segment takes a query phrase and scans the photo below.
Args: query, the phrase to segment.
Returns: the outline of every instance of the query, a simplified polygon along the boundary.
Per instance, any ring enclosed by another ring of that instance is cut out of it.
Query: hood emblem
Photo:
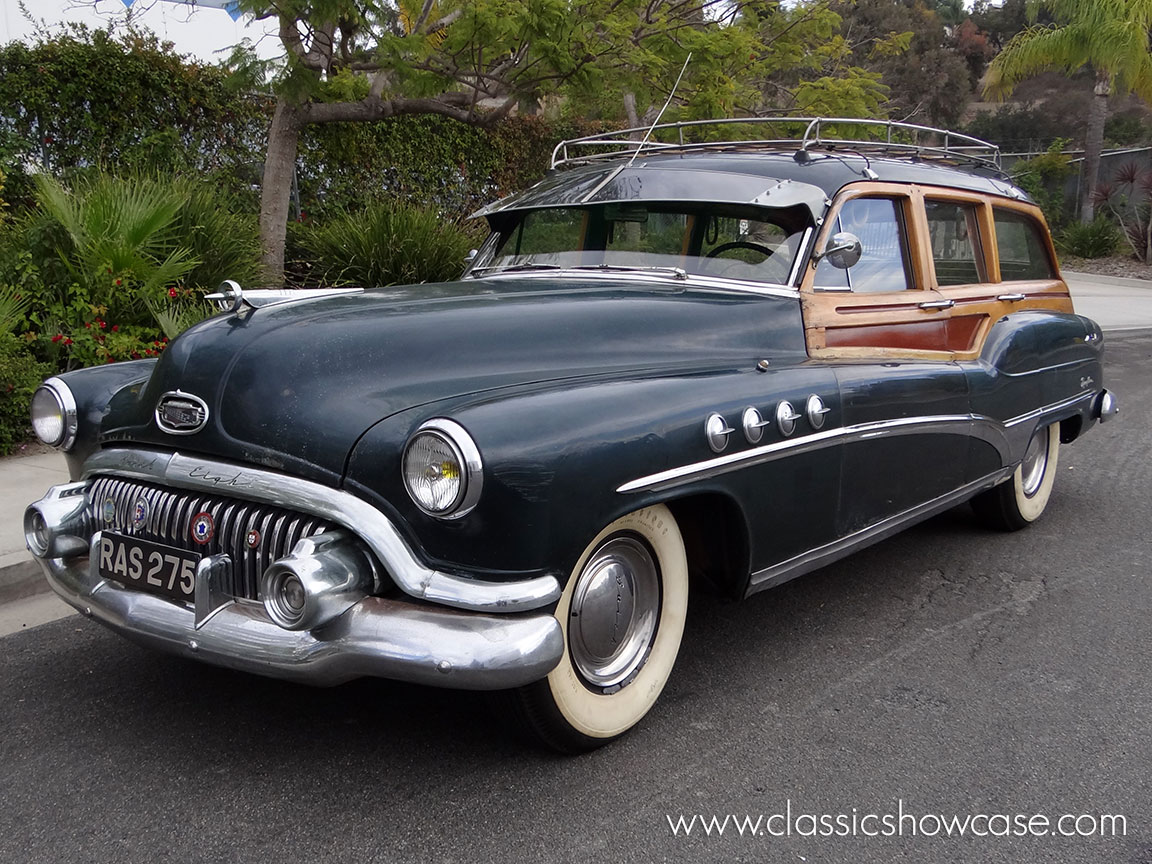
[[[209,412],[207,404],[200,397],[177,390],[163,394],[158,401],[155,411],[155,418],[157,425],[162,431],[175,435],[190,435],[199,432],[207,423]]]

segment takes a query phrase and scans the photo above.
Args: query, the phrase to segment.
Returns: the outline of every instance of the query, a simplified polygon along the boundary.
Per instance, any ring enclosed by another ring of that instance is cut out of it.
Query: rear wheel
[[[569,753],[594,749],[624,734],[644,717],[660,694],[674,665],[684,628],[688,593],[688,577],[684,544],[673,515],[660,504],[634,512],[610,524],[589,544],[573,571],[555,612],[565,636],[565,651],[559,666],[545,679],[512,692],[513,706],[527,732],[550,748]]]
[[[1029,443],[1022,464],[1017,467],[1010,480],[973,498],[972,505],[978,517],[988,526],[999,530],[1012,531],[1024,528],[1040,517],[1050,498],[1057,470],[1060,440],[1059,423],[1036,430]]]

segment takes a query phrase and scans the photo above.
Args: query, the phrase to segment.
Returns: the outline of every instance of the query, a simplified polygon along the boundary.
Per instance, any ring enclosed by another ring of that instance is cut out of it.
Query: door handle
[[[1006,293],[998,296],[996,300],[1008,302],[1016,302],[1024,300],[1026,295],[1021,293]]]
[[[952,308],[955,304],[953,300],[949,299],[942,300],[928,301],[919,304],[919,309],[930,310],[942,310]]]

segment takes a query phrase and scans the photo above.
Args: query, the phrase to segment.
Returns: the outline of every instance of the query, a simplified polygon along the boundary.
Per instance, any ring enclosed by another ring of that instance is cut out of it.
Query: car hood
[[[348,452],[368,427],[400,411],[472,394],[600,376],[670,374],[688,369],[728,368],[753,361],[768,351],[803,351],[797,300],[727,292],[687,290],[670,281],[641,286],[590,280],[490,277],[465,282],[383,289],[280,304],[215,317],[186,331],[167,348],[140,396],[113,403],[103,423],[103,442],[133,441],[288,469],[329,481],[342,475]],[[201,397],[209,407],[208,426],[193,435],[174,437],[156,428],[152,413],[161,395],[178,390]]]

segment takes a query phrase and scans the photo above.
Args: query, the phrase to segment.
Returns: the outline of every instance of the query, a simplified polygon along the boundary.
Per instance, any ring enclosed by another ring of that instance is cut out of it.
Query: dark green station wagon
[[[1074,311],[1041,211],[1000,172],[996,148],[968,136],[904,124],[804,118],[802,137],[742,140],[777,125],[744,121],[674,124],[562,142],[543,182],[481,210],[492,230],[459,281],[445,284],[308,292],[245,291],[229,282],[217,297],[225,312],[184,332],[159,359],[81,370],[45,381],[33,403],[38,436],[65,452],[74,482],[55,487],[25,512],[27,542],[59,596],[85,614],[136,642],[214,664],[323,686],[371,675],[445,687],[508,691],[507,711],[547,744],[569,752],[599,746],[637,725],[656,702],[676,662],[692,590],[718,590],[739,598],[782,583],[966,500],[992,528],[1020,529],[1040,517],[1052,493],[1059,450],[1117,411],[1103,383],[1101,329]]]

